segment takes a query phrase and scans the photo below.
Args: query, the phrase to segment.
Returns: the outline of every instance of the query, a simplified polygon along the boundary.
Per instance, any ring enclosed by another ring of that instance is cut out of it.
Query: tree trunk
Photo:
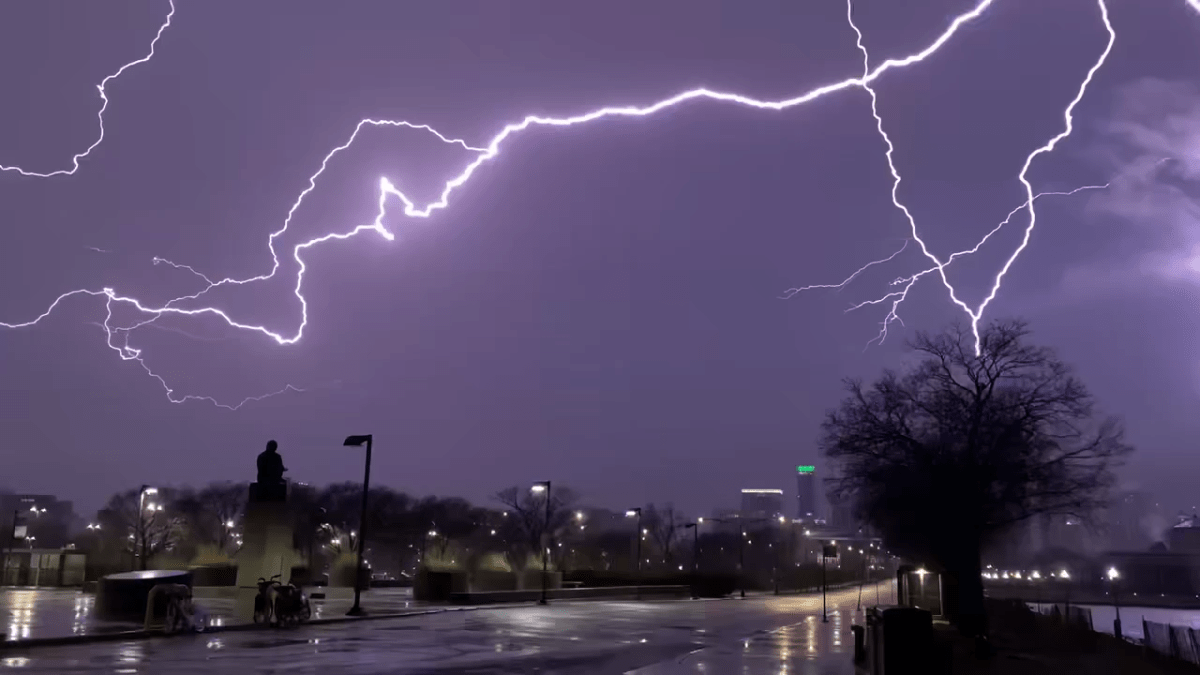
[[[982,581],[979,546],[965,546],[951,566],[949,583],[943,585],[944,601],[950,618],[957,626],[961,634],[971,637],[987,635],[987,620]]]

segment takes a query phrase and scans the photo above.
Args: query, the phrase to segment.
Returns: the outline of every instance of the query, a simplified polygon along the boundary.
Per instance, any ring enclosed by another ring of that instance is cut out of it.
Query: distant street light
[[[641,572],[641,541],[645,534],[642,527],[642,508],[633,508],[626,511],[625,515],[627,518],[632,517],[636,517],[637,530],[636,547],[636,582],[637,584],[636,597],[640,598]]]
[[[550,529],[551,480],[537,482],[531,487],[531,491],[535,494],[545,493],[545,517],[543,533],[545,541],[542,546],[543,567],[542,572],[542,590],[539,604],[544,605],[548,604],[548,560],[550,553],[549,542],[551,534]]]
[[[343,447],[360,447],[365,445],[364,478],[362,494],[359,529],[357,540],[354,602],[346,616],[363,616],[367,614],[360,606],[360,595],[363,584],[363,559],[364,543],[367,537],[367,511],[373,434],[348,436],[343,443]]]

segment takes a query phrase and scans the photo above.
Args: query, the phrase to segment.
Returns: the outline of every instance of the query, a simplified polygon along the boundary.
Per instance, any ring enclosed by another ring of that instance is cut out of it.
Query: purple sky
[[[105,345],[103,298],[75,296],[34,327],[0,332],[0,440],[8,488],[74,497],[84,511],[127,486],[252,478],[253,458],[268,438],[278,439],[292,478],[315,482],[358,479],[361,456],[338,445],[346,433],[376,434],[375,480],[418,493],[456,494],[480,501],[507,485],[549,478],[573,486],[590,502],[614,507],[669,500],[690,511],[734,504],[741,487],[794,487],[794,466],[813,462],[820,416],[840,399],[840,379],[903,364],[902,338],[964,316],[932,274],[916,284],[884,344],[867,348],[888,308],[843,309],[895,289],[886,283],[928,267],[915,246],[842,289],[779,297],[788,287],[839,282],[865,262],[892,254],[910,233],[889,198],[891,180],[864,90],[849,89],[779,113],[700,99],[645,117],[522,131],[431,219],[406,219],[394,199],[385,222],[396,241],[370,233],[307,250],[308,323],[302,340],[287,347],[208,318],[167,317],[131,333],[130,342],[174,391],[235,403],[291,385],[307,390],[247,404],[235,412],[201,401],[171,404],[161,384]],[[0,171],[0,322],[29,322],[65,290],[110,287],[154,305],[205,288],[199,277],[152,262],[159,255],[215,278],[265,275],[272,267],[266,243],[325,156],[365,117],[410,120],[479,146],[528,113],[567,117],[606,105],[645,105],[697,86],[779,100],[862,72],[842,2],[622,2],[564,6],[550,2],[302,3],[181,0],[152,60],[109,82],[105,139],[71,176],[41,179]],[[1029,171],[1035,190],[1065,190],[1122,177],[1111,190],[1040,200],[1037,230],[986,316],[1022,316],[1080,372],[1107,410],[1124,416],[1138,452],[1125,474],[1130,482],[1160,490],[1169,509],[1189,506],[1196,473],[1200,373],[1195,296],[1200,276],[1200,15],[1184,2],[1109,1],[1117,44],[1076,111],[1076,132]],[[1017,175],[1027,155],[1063,128],[1062,112],[1108,39],[1095,0],[998,4],[920,65],[888,72],[875,85],[903,181],[900,193],[933,251],[942,256],[972,245],[1024,199]],[[0,163],[43,173],[63,168],[98,135],[96,83],[144,53],[168,9],[166,0],[111,5],[27,0],[0,6]],[[328,231],[345,232],[374,218],[381,175],[423,205],[475,155],[416,129],[368,129],[330,165],[276,244],[286,262],[272,281],[211,291],[201,302],[281,333],[293,334],[300,320],[291,247]],[[861,0],[855,10],[874,64],[920,51],[973,2]],[[949,275],[967,302],[978,304],[1027,221],[1020,215],[977,255],[956,262]],[[150,318],[117,306],[114,326]]]

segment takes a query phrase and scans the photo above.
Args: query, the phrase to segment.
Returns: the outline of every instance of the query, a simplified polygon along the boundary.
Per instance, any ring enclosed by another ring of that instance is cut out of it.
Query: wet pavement
[[[6,641],[118,632],[143,628],[141,623],[100,621],[94,615],[94,595],[66,589],[2,589],[0,593],[0,633],[4,633]],[[427,608],[427,604],[412,601],[411,589],[377,589],[365,592],[362,597],[362,606],[374,613],[396,613]],[[234,601],[230,599],[198,598],[193,601],[199,615],[205,616],[212,626],[226,626],[238,623],[233,617]],[[341,616],[351,607],[352,599],[312,600],[313,618]]]
[[[267,673],[309,674],[332,672],[365,675],[432,673],[498,675],[535,673],[565,675],[706,673],[848,675],[855,672],[850,659],[854,642],[849,627],[856,617],[857,587],[828,593],[828,623],[823,623],[821,594],[786,596],[752,596],[745,599],[649,601],[576,601],[449,611],[425,616],[309,626],[288,630],[258,630],[0,652],[0,670],[12,668],[31,673],[81,674],[102,673],[153,673],[221,675]],[[862,599],[875,598],[870,586]]]

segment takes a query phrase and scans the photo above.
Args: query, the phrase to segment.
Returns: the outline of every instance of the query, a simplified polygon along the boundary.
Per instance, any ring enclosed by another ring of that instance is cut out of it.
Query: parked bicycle
[[[307,595],[298,587],[292,584],[283,584],[278,580],[281,575],[276,574],[269,579],[261,578],[257,581],[259,592],[255,599],[254,620],[255,624],[268,624],[282,627],[293,626],[311,619],[311,607]]]

